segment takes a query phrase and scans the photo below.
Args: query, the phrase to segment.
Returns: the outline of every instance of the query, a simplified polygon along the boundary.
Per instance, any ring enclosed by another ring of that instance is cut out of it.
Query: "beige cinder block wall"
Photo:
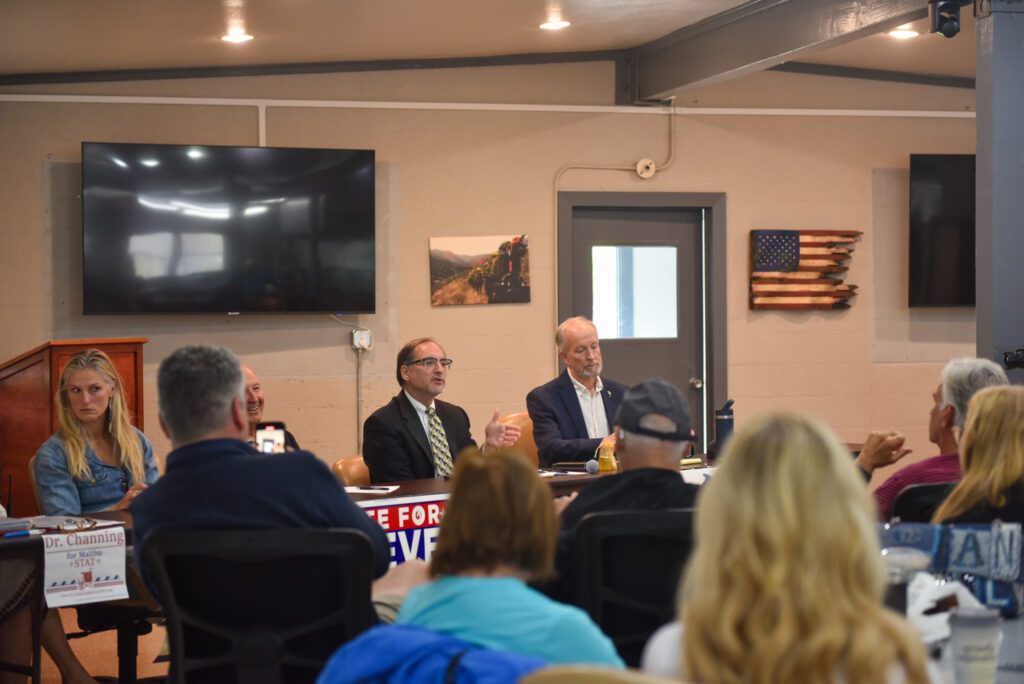
[[[568,163],[630,164],[646,156],[660,163],[668,156],[666,115],[631,111],[509,107],[473,108],[472,103],[609,105],[613,73],[610,64],[588,64],[395,74],[272,77],[37,87],[31,93],[192,98],[264,98],[266,145],[374,148],[377,153],[378,311],[350,320],[372,329],[376,345],[363,359],[363,417],[395,393],[394,355],[406,338],[434,334],[456,361],[444,398],[467,407],[478,439],[491,410],[523,410],[525,393],[555,372],[554,177]],[[974,148],[974,120],[936,117],[776,116],[765,113],[685,113],[676,114],[678,145],[673,166],[646,183],[624,172],[570,171],[561,178],[560,190],[663,192],[725,192],[727,196],[729,394],[737,401],[737,419],[768,408],[786,407],[810,412],[827,421],[845,440],[856,441],[871,427],[904,429],[920,455],[928,455],[925,427],[930,393],[946,350],[972,351],[961,321],[940,319],[921,342],[908,327],[889,334],[879,352],[879,320],[910,316],[889,298],[879,305],[873,290],[889,294],[900,286],[903,265],[879,258],[901,245],[898,192],[881,197],[878,184],[905,172],[910,152],[971,152]],[[147,103],[59,101],[27,102],[7,89],[0,108],[0,236],[0,358],[7,358],[48,339],[142,335],[152,340],[146,348],[146,426],[162,457],[170,446],[157,429],[155,371],[160,361],[180,344],[201,341],[228,345],[262,374],[267,390],[267,416],[285,420],[303,445],[327,461],[356,451],[356,363],[348,329],[324,316],[81,316],[80,141],[85,140],[213,144],[259,144],[259,117],[252,102],[219,107],[194,99]],[[864,230],[847,280],[863,288],[852,309],[845,312],[791,313],[750,312],[747,308],[747,235],[754,228],[838,228]],[[533,301],[526,305],[432,308],[429,303],[427,246],[429,237],[515,233],[530,234]],[[691,104],[751,107],[737,93],[764,91],[764,98],[822,94],[822,79],[772,74],[770,88],[756,80],[696,96]],[[881,89],[864,106],[883,106],[902,97],[937,109],[963,106],[940,88],[915,95]],[[450,107],[346,105],[345,101],[395,102],[404,100],[464,102]],[[337,100],[338,106],[274,105],[271,98]],[[834,85],[840,100],[850,85]]]

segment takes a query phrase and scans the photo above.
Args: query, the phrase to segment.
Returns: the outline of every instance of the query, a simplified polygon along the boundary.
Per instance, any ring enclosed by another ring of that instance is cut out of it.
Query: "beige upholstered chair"
[[[498,421],[504,424],[519,426],[521,430],[521,436],[512,447],[522,453],[534,466],[538,466],[538,451],[533,434],[533,424],[527,412],[517,412],[500,417]]]
[[[367,486],[371,484],[369,472],[362,456],[357,454],[353,456],[344,457],[336,461],[332,467],[332,471],[343,486]]]
[[[668,684],[676,681],[632,670],[619,670],[606,667],[582,665],[560,665],[540,669],[519,680],[519,684]]]

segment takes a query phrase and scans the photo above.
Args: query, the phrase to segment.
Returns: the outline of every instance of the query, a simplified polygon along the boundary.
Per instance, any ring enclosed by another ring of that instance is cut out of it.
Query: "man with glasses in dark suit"
[[[470,433],[470,422],[467,414],[461,407],[436,399],[445,389],[448,370],[452,363],[438,343],[430,338],[417,338],[404,345],[397,355],[396,378],[402,389],[390,402],[373,413],[364,423],[363,455],[373,483],[437,477],[446,478],[452,474],[457,454],[467,446],[477,446]],[[502,446],[511,446],[520,436],[519,427],[498,423],[499,413],[496,409],[485,430],[484,451]]]

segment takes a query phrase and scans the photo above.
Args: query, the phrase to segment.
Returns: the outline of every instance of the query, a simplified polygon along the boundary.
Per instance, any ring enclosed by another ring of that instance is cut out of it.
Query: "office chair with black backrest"
[[[16,577],[25,577],[30,584],[13,605],[7,607],[6,619],[12,619],[13,615],[27,608],[30,612],[31,628],[31,662],[27,664],[8,662],[0,660],[0,672],[10,672],[27,676],[33,684],[41,682],[40,660],[41,652],[40,633],[46,609],[43,600],[44,547],[42,541],[37,537],[0,539],[0,565],[7,564],[5,571]],[[14,590],[18,583],[12,583],[9,589]]]
[[[914,522],[927,523],[931,521],[932,516],[953,489],[957,483],[939,483],[917,484],[904,488],[896,497],[893,507],[893,517],[905,522]]]
[[[577,595],[577,602],[612,640],[627,666],[638,667],[644,644],[655,630],[674,619],[676,612],[676,595],[682,569],[692,549],[692,509],[672,509],[657,511],[632,511],[592,513],[584,516],[576,528],[574,545]]]
[[[349,529],[280,529],[272,530],[158,530],[149,535],[142,551],[147,575],[154,582],[165,610],[171,653],[169,683],[200,682],[259,684],[312,682],[336,648],[373,624],[374,616],[370,596],[373,567],[371,543],[364,533]]]

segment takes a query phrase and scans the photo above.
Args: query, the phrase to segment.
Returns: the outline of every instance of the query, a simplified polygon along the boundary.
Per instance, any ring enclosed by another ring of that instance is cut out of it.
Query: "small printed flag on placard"
[[[851,257],[852,245],[861,233],[857,231],[795,230],[752,230],[751,235],[751,284],[750,305],[751,309],[828,309],[849,308],[849,298],[856,294],[856,286],[843,284],[841,274],[848,270],[846,263]]]

